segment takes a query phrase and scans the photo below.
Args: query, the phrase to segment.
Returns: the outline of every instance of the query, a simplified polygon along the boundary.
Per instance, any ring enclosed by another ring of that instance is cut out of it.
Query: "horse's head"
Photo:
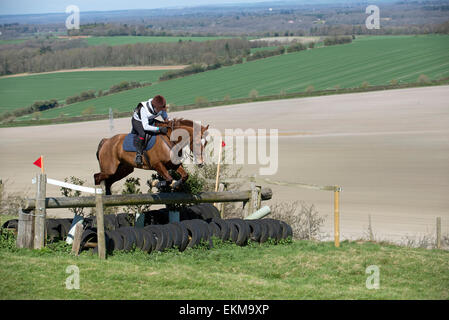
[[[204,150],[207,144],[209,139],[208,132],[209,125],[203,126],[191,120],[182,119],[175,119],[167,121],[164,125],[168,127],[168,135],[171,139],[173,130],[181,129],[186,130],[189,136],[189,145],[190,149],[193,153],[193,158],[196,164],[200,166],[204,166]],[[180,143],[182,137],[177,135],[177,137],[172,137],[179,139],[174,143]]]

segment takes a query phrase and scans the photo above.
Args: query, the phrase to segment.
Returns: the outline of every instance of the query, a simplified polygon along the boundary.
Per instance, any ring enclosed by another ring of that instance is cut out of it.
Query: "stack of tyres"
[[[120,220],[113,214],[108,221],[109,227],[105,232],[106,247],[108,252],[119,251],[130,251],[136,248],[148,253],[173,248],[183,251],[189,248],[193,248],[201,244],[209,248],[213,247],[213,237],[242,246],[246,245],[249,241],[263,243],[270,239],[275,242],[285,239],[291,238],[293,234],[291,226],[283,221],[272,219],[249,220],[237,219],[224,219],[213,217],[207,220],[199,219],[185,220],[164,224],[154,224],[139,228],[128,225],[125,219]],[[71,226],[71,219],[46,219],[47,236],[52,240],[65,239]],[[95,227],[89,226],[83,232],[81,243],[81,249],[88,243],[97,243],[97,231]],[[17,220],[10,220],[4,224],[2,228],[17,228]]]
[[[131,227],[123,227],[112,230],[105,231],[105,240],[107,252],[120,251],[131,251],[137,248],[145,252],[150,253],[154,251],[162,251],[173,248],[183,252],[187,248],[192,248],[200,244],[204,244],[210,248],[212,247],[212,240],[209,231],[209,225],[203,220],[196,219],[192,220],[188,220],[161,225],[148,225],[142,228]],[[82,248],[87,243],[96,241],[96,228],[87,228],[83,233],[81,243]]]
[[[223,219],[214,218],[209,224],[209,228],[212,236],[214,236],[224,241],[230,241],[240,246],[246,245],[249,241],[263,243],[270,239],[277,241],[290,238],[294,235],[293,234],[291,226],[283,221],[272,219],[253,220],[231,219],[221,220]]]

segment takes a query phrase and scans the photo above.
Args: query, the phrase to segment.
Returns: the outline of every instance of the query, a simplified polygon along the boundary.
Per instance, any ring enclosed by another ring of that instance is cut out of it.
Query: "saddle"
[[[123,142],[123,150],[129,152],[137,152],[137,150],[135,144],[136,139],[138,139],[138,135],[131,133],[129,133],[125,138]],[[156,139],[156,135],[146,135],[146,145],[144,151],[148,151],[149,150],[155,145]]]

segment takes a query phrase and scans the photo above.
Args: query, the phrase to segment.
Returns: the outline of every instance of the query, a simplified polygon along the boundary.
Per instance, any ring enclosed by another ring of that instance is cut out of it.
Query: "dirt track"
[[[60,70],[47,72],[37,73],[23,73],[4,76],[0,77],[3,78],[17,77],[26,76],[37,75],[57,73],[74,72],[93,71],[140,71],[163,70],[177,70],[182,69],[186,67],[185,65],[172,65],[170,66],[134,66],[112,67],[102,67],[90,68],[70,69]]]
[[[343,238],[356,238],[366,234],[370,213],[374,234],[381,239],[401,240],[406,235],[416,235],[434,232],[436,216],[441,216],[443,220],[443,232],[449,233],[449,120],[449,86],[432,87],[262,102],[181,112],[170,115],[199,120],[223,131],[227,128],[277,128],[281,134],[279,138],[279,171],[269,179],[325,185],[340,185],[344,188],[341,197],[341,232]],[[99,140],[110,135],[108,121],[92,122],[36,127],[0,129],[0,149],[2,153],[0,161],[0,178],[15,182],[8,189],[14,191],[31,190],[31,179],[39,169],[31,164],[41,153],[45,155],[48,177],[61,180],[71,175],[86,179],[91,183],[92,175],[98,168],[95,153]],[[319,212],[327,217],[324,231],[332,233],[332,193],[272,185],[275,202],[300,200],[315,204]],[[130,128],[130,119],[117,119],[115,123],[115,132],[128,132]],[[57,187],[48,186],[48,195],[60,195]],[[149,179],[151,172],[139,171],[134,175]],[[257,173],[257,166],[245,166],[246,173]]]

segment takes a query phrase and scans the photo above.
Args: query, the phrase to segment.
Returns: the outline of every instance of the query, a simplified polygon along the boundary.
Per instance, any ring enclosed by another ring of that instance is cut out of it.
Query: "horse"
[[[133,172],[135,167],[146,170],[156,170],[165,180],[165,184],[175,189],[188,179],[188,174],[183,167],[181,162],[173,163],[171,157],[172,150],[175,146],[181,154],[183,148],[186,144],[186,140],[183,145],[179,145],[183,140],[181,136],[177,137],[177,141],[171,141],[170,138],[173,132],[178,133],[177,129],[182,129],[189,134],[189,142],[190,150],[197,150],[200,145],[200,151],[194,154],[196,162],[200,167],[204,164],[203,151],[207,143],[206,138],[209,125],[200,127],[199,134],[194,134],[194,122],[189,119],[175,119],[164,122],[157,121],[155,125],[167,127],[167,135],[163,134],[157,134],[154,146],[143,154],[144,163],[141,167],[137,167],[135,160],[136,152],[128,152],[123,150],[123,143],[127,134],[118,134],[110,138],[103,138],[99,143],[96,154],[100,168],[100,172],[94,174],[95,185],[99,185],[103,181],[105,181],[105,189],[106,195],[110,195],[112,184],[124,178]],[[180,181],[175,181],[169,173],[170,169],[175,170],[181,177]]]

